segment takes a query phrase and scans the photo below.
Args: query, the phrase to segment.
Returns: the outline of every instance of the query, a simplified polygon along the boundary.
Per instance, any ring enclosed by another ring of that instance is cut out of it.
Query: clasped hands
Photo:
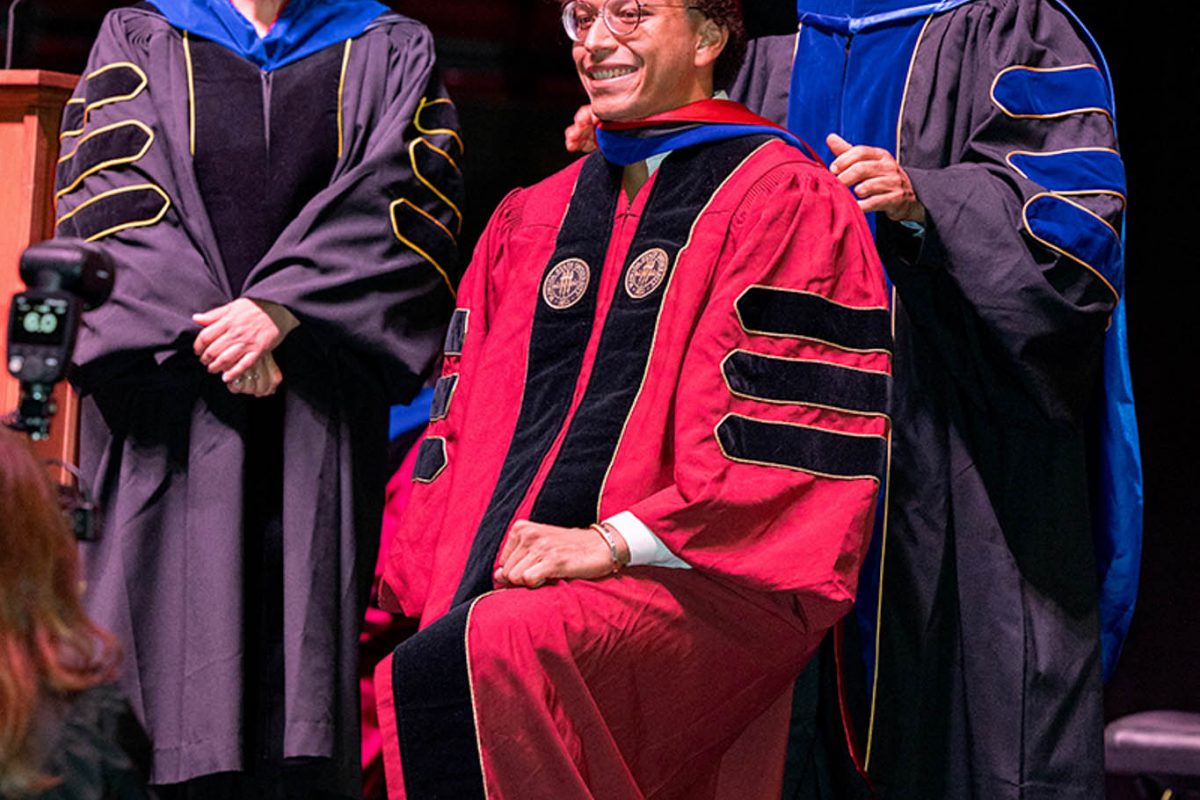
[[[274,393],[282,381],[282,373],[272,355],[273,351],[299,323],[286,307],[267,301],[240,298],[229,303],[192,316],[193,321],[203,327],[194,343],[194,352],[211,374],[219,373],[231,393],[265,397]]]
[[[881,212],[894,221],[909,220],[924,224],[926,220],[926,209],[918,199],[909,176],[892,155],[886,149],[852,144],[836,134],[829,134],[825,141],[836,158],[829,166],[831,172],[855,194],[860,209],[865,213]],[[583,106],[577,112],[572,123],[565,131],[565,143],[567,151],[589,153],[596,149],[595,128],[598,122],[589,106]]]
[[[536,588],[551,580],[572,578],[581,579],[598,579],[613,573],[612,551],[604,539],[594,530],[587,528],[567,528],[537,523],[527,520],[518,520],[512,526],[500,554],[499,565],[493,576],[498,584]],[[620,561],[627,562],[629,557],[628,546],[619,532],[614,534]]]

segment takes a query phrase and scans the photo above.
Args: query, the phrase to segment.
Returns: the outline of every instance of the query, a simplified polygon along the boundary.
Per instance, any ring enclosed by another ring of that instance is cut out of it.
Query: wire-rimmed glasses
[[[644,3],[637,0],[608,0],[600,4],[599,8],[592,4],[581,0],[571,0],[563,5],[562,14],[563,27],[570,39],[574,42],[583,41],[599,16],[610,32],[616,37],[627,37],[635,32],[644,16],[644,8],[682,8],[690,10],[699,10],[697,6],[684,4],[652,3]]]

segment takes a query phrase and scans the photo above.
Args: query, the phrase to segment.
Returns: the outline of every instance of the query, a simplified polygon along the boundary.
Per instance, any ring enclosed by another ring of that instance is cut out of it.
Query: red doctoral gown
[[[512,192],[493,215],[461,287],[428,433],[419,448],[412,501],[392,543],[380,596],[385,606],[422,619],[422,630],[380,665],[377,675],[392,797],[601,798],[778,796],[791,684],[827,628],[849,608],[872,520],[886,446],[890,332],[882,272],[869,230],[851,195],[819,165],[776,138],[749,136],[673,152],[631,203],[621,190],[621,170],[596,153],[531,188]],[[492,572],[504,536],[515,519],[581,527],[624,511],[631,512],[693,569],[636,566],[601,580],[554,581],[540,588],[492,590]]]

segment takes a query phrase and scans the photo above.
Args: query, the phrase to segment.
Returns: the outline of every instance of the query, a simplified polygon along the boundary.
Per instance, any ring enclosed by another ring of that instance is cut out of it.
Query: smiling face
[[[667,111],[712,96],[714,64],[726,41],[725,30],[698,12],[684,8],[679,0],[670,6],[645,4],[638,28],[626,36],[615,36],[599,18],[595,20],[582,40],[574,43],[573,56],[583,85],[591,100],[592,111],[599,119],[613,121],[636,119]]]

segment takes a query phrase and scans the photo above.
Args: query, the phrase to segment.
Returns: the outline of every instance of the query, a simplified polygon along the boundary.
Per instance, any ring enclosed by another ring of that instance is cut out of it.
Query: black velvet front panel
[[[455,606],[492,589],[492,566],[511,519],[532,484],[535,474],[566,418],[594,321],[600,270],[604,261],[620,189],[620,169],[610,165],[597,153],[589,157],[580,172],[570,206],[558,236],[555,251],[545,269],[533,320],[526,372],[526,382],[516,428],[491,500],[474,538],[465,571],[453,601]],[[585,292],[570,305],[556,309],[546,300],[546,285],[558,267],[571,258],[587,264],[590,274]]]
[[[485,793],[475,726],[466,648],[467,624],[472,603],[460,605],[394,650],[392,666],[393,694],[406,793],[410,800],[441,798],[448,800],[483,800]]]
[[[233,292],[239,293],[246,277],[300,210],[329,183],[337,158],[337,110],[342,48],[333,46],[273,72],[265,73],[219,44],[197,38],[191,41],[195,91],[195,173]]]
[[[647,368],[659,316],[676,260],[701,212],[725,178],[766,139],[757,135],[675,152],[663,163],[633,240],[608,314],[585,395],[573,418],[558,457],[538,495],[530,516],[534,521],[570,527],[584,527],[597,521],[599,498],[606,475]],[[631,269],[655,247],[666,253],[667,267],[654,289],[638,298],[629,289]]]

